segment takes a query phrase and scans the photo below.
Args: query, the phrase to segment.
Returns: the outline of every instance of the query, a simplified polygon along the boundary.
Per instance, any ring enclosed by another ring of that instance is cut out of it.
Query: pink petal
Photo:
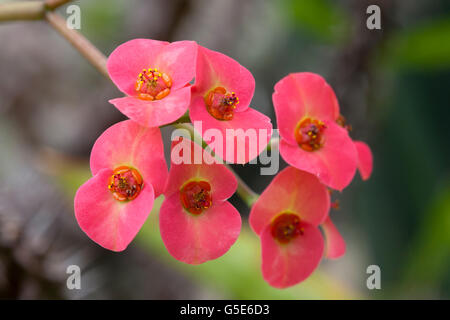
[[[109,179],[114,172],[110,169],[101,169],[94,177],[90,179],[78,189],[74,202],[75,215],[79,225],[84,232],[95,242],[105,248],[114,251],[123,251],[134,238],[146,220],[152,208],[154,200],[154,191],[151,183],[146,183],[137,198],[128,202],[120,202],[114,199],[108,187],[108,183]]]
[[[326,241],[326,249],[325,256],[330,259],[335,259],[339,258],[344,255],[346,250],[346,246],[345,242],[343,238],[329,217],[328,217],[322,225],[321,225],[324,232],[325,237]]]
[[[325,220],[328,214],[330,206],[330,198],[329,193],[325,186],[313,175],[303,171],[291,167],[287,167],[280,172],[278,174],[264,191],[253,206],[250,214],[249,221],[252,228],[256,234],[260,234],[265,227],[279,214],[283,212],[290,212],[298,214],[302,221],[312,225],[317,226]]]
[[[202,128],[202,137],[211,147],[217,156],[230,163],[236,163],[245,164],[258,156],[266,147],[272,134],[272,125],[269,117],[251,108],[247,108],[244,112],[235,112],[232,120],[226,121],[220,121],[211,116],[207,110],[202,97],[198,97],[193,99],[190,109],[190,117],[192,122],[201,122]],[[223,138],[220,142],[215,143],[215,148],[212,144],[214,139],[205,135],[209,132],[213,132],[218,130]],[[227,138],[227,130],[234,129],[235,134],[229,134]],[[239,129],[243,130],[240,134]],[[249,134],[247,138],[245,133]],[[255,137],[250,139],[248,137]]]
[[[190,87],[184,87],[179,89],[171,91],[168,96],[160,100],[149,101],[133,97],[126,97],[109,100],[117,109],[129,118],[142,125],[148,127],[156,127],[173,122],[186,113],[190,102]]]
[[[355,146],[358,153],[358,169],[360,173],[363,180],[366,180],[370,178],[372,172],[373,166],[373,156],[369,146],[365,143],[360,141],[354,141]]]
[[[211,184],[211,194],[213,201],[223,201],[231,197],[237,189],[237,181],[233,173],[224,165],[213,162],[213,157],[205,150],[202,147],[188,139],[181,139],[181,141],[172,143],[172,161],[169,176],[164,194],[167,197],[176,192],[179,192],[182,186],[189,180],[205,180]],[[190,152],[190,159],[189,163],[174,164],[173,157],[176,156],[183,157],[185,151]],[[198,159],[195,158],[197,153]],[[198,164],[195,164],[196,159]]]
[[[285,288],[299,283],[308,278],[317,267],[323,255],[324,245],[322,236],[318,228],[305,223],[302,226],[304,230],[302,235],[298,236],[290,241],[289,243],[283,244],[274,239],[271,233],[271,226],[269,225],[264,228],[261,234],[262,260],[262,271],[264,279],[272,286],[278,288]]]
[[[197,67],[195,84],[193,87],[193,94],[204,97],[206,93],[218,86],[224,87],[229,92],[235,92],[240,102],[237,106],[236,112],[243,111],[249,106],[255,90],[255,81],[252,75],[247,69],[231,58],[219,52],[213,51],[198,45]]]
[[[176,259],[183,262],[191,264],[199,264],[211,260],[216,259],[226,253],[235,242],[239,235],[241,227],[241,219],[238,211],[228,202],[217,203],[199,215],[193,215],[185,211],[182,207],[179,193],[175,193],[164,201],[160,210],[160,228],[162,240],[170,254]]]
[[[135,85],[138,75],[144,68],[151,68],[158,67],[154,65],[157,57],[168,44],[168,42],[146,39],[134,39],[122,44],[115,49],[110,55],[107,62],[107,69],[112,81],[122,92],[133,97],[136,94]]]
[[[130,120],[126,120],[118,123],[107,129],[96,141],[91,152],[90,165],[93,176],[95,175],[102,169],[107,168],[112,170],[120,166],[129,166],[138,170],[142,177],[145,183],[151,184],[155,189],[156,196],[162,193],[165,185],[168,173],[164,155],[164,148],[161,135],[159,128],[149,128],[143,127]]]
[[[316,74],[307,72],[301,73],[294,73],[287,76],[280,80],[275,86],[275,91],[272,97],[274,105],[280,136],[294,145],[295,139],[294,133],[298,123],[305,117],[310,117],[321,121],[330,120],[335,120],[339,115],[339,108],[337,100],[333,90],[322,77]]]
[[[286,140],[283,137],[280,142],[280,153],[284,160],[289,164],[297,168],[311,173],[315,175],[325,184],[331,188],[341,190],[345,188],[352,180],[356,170],[357,162],[357,156],[356,149],[346,129],[342,128],[333,121],[326,121],[325,142],[323,146],[318,150],[310,152],[304,150],[299,147],[297,143],[291,144]]]
[[[162,52],[158,56],[155,62],[155,66],[162,72],[166,73],[172,78],[172,85],[171,89],[175,90],[183,87],[193,79],[195,75],[197,55],[197,44],[193,41],[180,41],[171,43],[163,48]]]

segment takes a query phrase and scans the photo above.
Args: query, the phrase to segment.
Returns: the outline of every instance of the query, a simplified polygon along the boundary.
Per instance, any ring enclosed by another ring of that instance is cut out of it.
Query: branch
[[[53,10],[73,0],[47,0],[45,1],[28,1],[12,2],[0,3],[0,21],[29,20],[36,20],[43,19],[47,10]]]
[[[99,72],[109,79],[109,76],[107,71],[106,64],[107,59],[96,47],[77,31],[72,29],[68,28],[64,19],[54,12],[48,11],[45,15],[46,19],[54,29],[58,31],[62,36],[72,44],[74,48],[82,54],[84,58],[88,60]]]
[[[50,10],[53,10],[67,3],[73,1],[71,0],[45,0],[45,7]]]
[[[30,1],[25,1],[21,2],[9,2],[0,4],[0,21],[28,20],[35,20],[42,19],[44,15],[45,11],[45,6],[44,2]]]

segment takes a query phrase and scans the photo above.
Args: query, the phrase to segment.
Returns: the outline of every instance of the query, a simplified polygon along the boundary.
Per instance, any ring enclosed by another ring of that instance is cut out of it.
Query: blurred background
[[[242,214],[244,222],[242,234],[230,251],[219,259],[195,267],[175,261],[166,251],[160,238],[157,221],[158,205],[136,238],[124,253],[113,253],[102,249],[86,237],[76,223],[73,211],[73,197],[78,187],[90,177],[88,162],[90,150],[95,140],[107,127],[125,118],[107,100],[121,95],[114,85],[83,59],[65,40],[43,21],[0,23],[0,298],[21,299],[49,298],[62,299],[130,298],[149,299],[353,299],[450,298],[450,131],[447,121],[450,116],[450,2],[446,0],[389,1],[371,0],[285,0],[281,1],[247,0],[81,0],[72,2],[81,8],[81,33],[107,55],[122,42],[139,37],[171,41],[188,39],[233,57],[252,72],[256,80],[256,90],[252,106],[275,120],[271,99],[274,84],[290,72],[311,71],[323,75],[335,90],[344,116],[353,127],[352,138],[367,142],[374,152],[374,171],[370,180],[363,182],[358,175],[344,193],[332,195],[340,201],[340,209],[330,212],[347,243],[347,254],[339,260],[324,260],[318,269],[307,281],[286,290],[273,289],[263,281],[260,270],[260,250],[258,238],[250,230],[247,223],[249,209],[235,196],[232,201]],[[254,190],[261,192],[273,177],[259,175],[258,165],[234,167]],[[81,290],[68,290],[66,269],[71,263],[82,267]],[[366,9],[372,3],[381,7],[381,30],[368,30]],[[381,270],[381,290],[367,290],[368,265],[378,265]],[[169,141],[171,129],[165,128],[162,134]],[[63,6],[57,11],[68,16]]]

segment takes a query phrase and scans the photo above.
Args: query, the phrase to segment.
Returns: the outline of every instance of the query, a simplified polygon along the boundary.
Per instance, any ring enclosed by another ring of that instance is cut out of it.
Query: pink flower
[[[82,230],[95,242],[107,249],[115,251],[121,251],[125,249],[135,236],[145,221],[152,208],[154,200],[163,190],[167,176],[167,167],[164,157],[163,143],[159,129],[143,127],[130,120],[126,120],[116,124],[109,128],[98,138],[93,147],[91,154],[90,165],[93,176],[77,190],[74,202],[75,216]]]
[[[113,51],[108,59],[107,66],[108,72],[112,80],[116,85],[127,97],[110,100],[113,105],[124,114],[143,126],[154,127],[170,123],[176,120],[186,112],[190,102],[191,89],[187,84],[194,78],[197,49],[196,43],[192,41],[182,41],[170,43],[166,42],[146,39],[135,39],[122,44]]]
[[[313,175],[289,166],[280,172],[273,180],[261,195],[252,208],[250,215],[250,223],[253,230],[260,236],[262,251],[262,271],[264,279],[273,287],[284,288],[294,285],[306,279],[317,267],[323,255],[324,249],[324,242],[318,226],[327,218],[330,206],[330,198],[329,193],[325,186]]]
[[[345,242],[343,238],[329,217],[322,224],[321,226],[325,236],[326,244],[325,257],[331,259],[335,259],[339,258],[344,255],[346,250],[346,246]]]
[[[336,123],[339,107],[336,97],[331,87],[318,75],[311,73],[295,73],[287,76],[276,84],[273,99],[281,139],[280,144],[280,152],[285,161],[296,168],[309,172],[317,176],[323,183],[332,188],[342,190],[352,181],[357,165],[357,153],[354,145],[346,130]]]
[[[198,145],[187,139],[182,139],[181,141],[172,145],[172,162],[166,188],[164,193],[165,199],[160,210],[160,230],[162,239],[169,253],[177,260],[191,264],[199,264],[219,257],[226,253],[236,240],[240,232],[241,226],[241,218],[238,211],[226,200],[234,193],[237,187],[237,182],[233,174],[223,164],[205,164],[213,162],[212,156],[205,151]],[[193,164],[195,151],[203,155],[202,164]],[[181,156],[188,160],[183,163],[177,164],[173,156]]]
[[[209,145],[216,155],[230,163],[246,163],[258,156],[266,147],[272,133],[272,126],[269,118],[261,113],[249,107],[255,88],[255,80],[249,71],[234,60],[220,53],[198,46],[196,77],[195,84],[192,88],[192,97],[190,109],[190,117],[192,122],[201,121],[203,138]],[[218,140],[203,134],[210,129],[220,132],[223,139]],[[235,135],[227,134],[228,129],[240,130]]]

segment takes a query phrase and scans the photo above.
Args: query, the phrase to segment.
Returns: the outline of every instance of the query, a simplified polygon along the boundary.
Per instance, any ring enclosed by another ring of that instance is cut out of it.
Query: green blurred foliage
[[[426,70],[439,70],[443,68],[450,68],[450,17],[446,17],[419,24],[411,28],[400,31],[391,38],[389,44],[388,58],[390,59],[390,67],[395,67]]]
[[[349,25],[349,20],[347,15],[338,2],[326,0],[316,0],[312,1],[306,0],[284,0],[282,6],[284,13],[293,27],[299,30],[309,32],[315,40],[337,43],[349,35],[347,33]]]
[[[410,257],[407,261],[404,283],[404,287],[411,287],[431,291],[433,288],[441,286],[441,282],[446,276],[450,262],[450,183],[442,188],[433,200],[424,216],[417,233],[416,240],[412,243],[410,251]]]

